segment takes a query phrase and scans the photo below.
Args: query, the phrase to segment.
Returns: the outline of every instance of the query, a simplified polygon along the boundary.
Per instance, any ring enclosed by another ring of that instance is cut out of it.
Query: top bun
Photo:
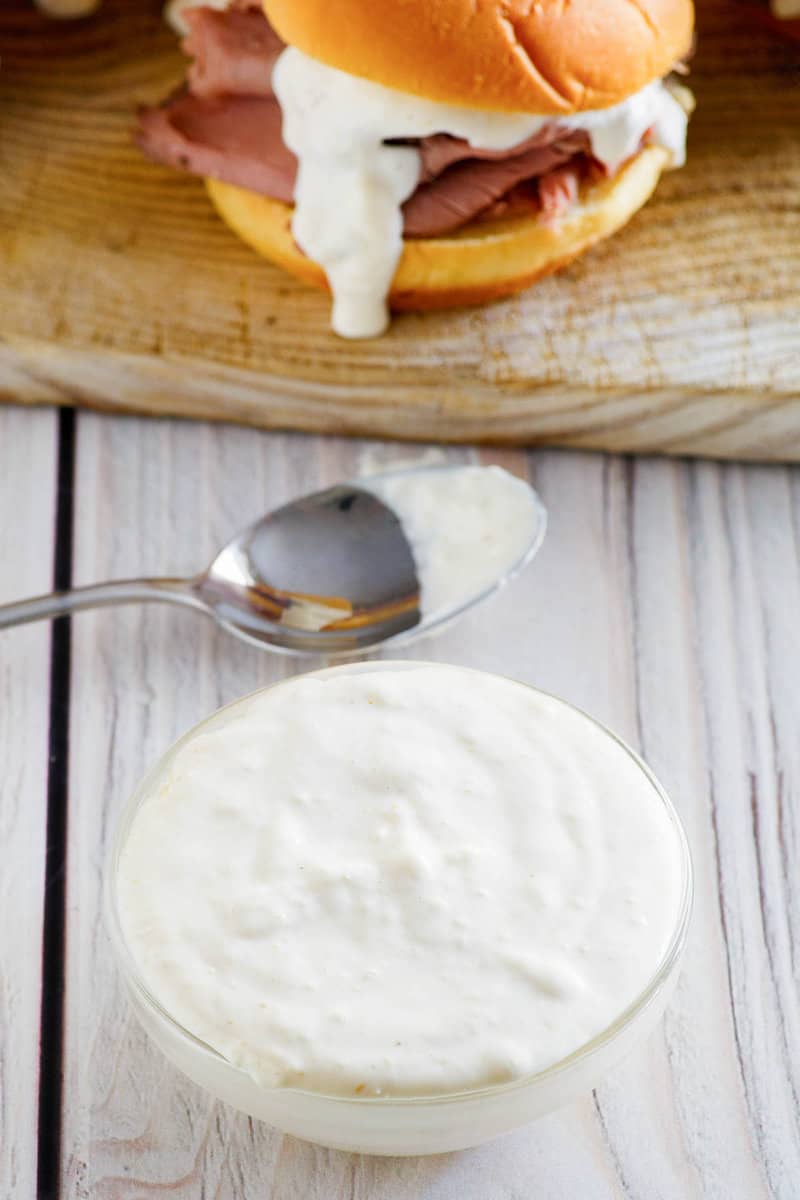
[[[692,0],[386,0],[263,0],[266,15],[283,40],[326,64],[392,88],[437,101],[486,110],[563,114],[612,106],[668,72],[690,49],[693,26]]]

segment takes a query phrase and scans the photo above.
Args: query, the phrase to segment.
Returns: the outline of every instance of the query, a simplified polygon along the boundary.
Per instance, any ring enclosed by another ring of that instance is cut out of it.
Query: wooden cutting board
[[[800,460],[800,46],[777,37],[755,11],[734,0],[700,0],[699,45],[691,80],[699,105],[691,127],[690,166],[665,178],[655,198],[625,231],[568,270],[522,295],[486,308],[399,318],[383,340],[343,343],[327,331],[327,301],[256,257],[224,228],[212,211],[200,182],[144,162],[128,139],[134,106],[161,98],[182,76],[182,59],[150,0],[106,0],[100,17],[73,25],[48,23],[34,13],[28,0],[3,0],[0,22],[0,393],[6,399],[224,419],[266,426],[427,439],[559,444],[614,449]]]

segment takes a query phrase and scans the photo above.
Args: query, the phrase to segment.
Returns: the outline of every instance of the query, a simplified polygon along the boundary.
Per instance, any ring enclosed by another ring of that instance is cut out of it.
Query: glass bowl
[[[185,734],[144,777],[122,814],[107,866],[104,897],[105,918],[113,949],[135,1012],[145,1030],[169,1060],[198,1085],[230,1105],[289,1134],[336,1149],[383,1155],[418,1155],[464,1149],[510,1131],[589,1092],[659,1021],[675,986],[686,939],[692,904],[692,866],[686,835],[675,808],[650,770],[624,742],[594,719],[564,701],[622,747],[646,777],[667,814],[675,835],[681,860],[681,894],[672,934],[661,961],[645,988],[609,1027],[565,1058],[538,1072],[506,1083],[463,1092],[421,1097],[349,1097],[285,1088],[268,1089],[179,1024],[162,1006],[144,983],[136,961],[124,937],[118,911],[116,881],[120,853],[140,804],[152,795],[176,753],[189,740],[224,720],[233,708],[252,699],[250,695],[220,710]],[[314,673],[318,678],[334,674],[443,665],[409,661],[383,661],[339,666]],[[283,687],[291,680],[282,680],[271,687]],[[485,674],[458,667],[472,675]]]

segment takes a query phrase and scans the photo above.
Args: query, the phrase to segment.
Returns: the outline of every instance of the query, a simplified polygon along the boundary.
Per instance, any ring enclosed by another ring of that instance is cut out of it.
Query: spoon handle
[[[0,630],[42,619],[54,618],[84,609],[120,604],[158,601],[182,604],[207,612],[207,607],[195,590],[194,580],[164,578],[153,579],[114,581],[41,596],[0,607]]]

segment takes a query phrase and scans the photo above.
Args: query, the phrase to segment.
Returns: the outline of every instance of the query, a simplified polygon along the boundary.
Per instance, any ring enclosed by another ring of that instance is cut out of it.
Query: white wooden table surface
[[[535,482],[551,512],[550,537],[524,578],[448,633],[406,653],[509,673],[543,686],[586,708],[639,747],[672,794],[687,824],[697,870],[696,910],[683,977],[664,1024],[594,1095],[486,1148],[424,1160],[372,1159],[319,1149],[276,1133],[213,1101],[169,1067],[131,1018],[99,916],[103,860],[116,817],[141,773],[178,734],[218,705],[299,666],[239,645],[190,612],[156,607],[82,614],[61,627],[32,626],[0,636],[0,1194],[1,1200],[211,1200],[566,1200],[800,1197],[800,1001],[800,474],[797,469],[606,458],[575,453],[480,452]],[[352,473],[363,463],[420,455],[418,449],[148,420],[0,409],[0,602],[67,583],[142,573],[193,572],[232,531],[281,500]],[[452,449],[449,458],[470,461],[476,452]]]

